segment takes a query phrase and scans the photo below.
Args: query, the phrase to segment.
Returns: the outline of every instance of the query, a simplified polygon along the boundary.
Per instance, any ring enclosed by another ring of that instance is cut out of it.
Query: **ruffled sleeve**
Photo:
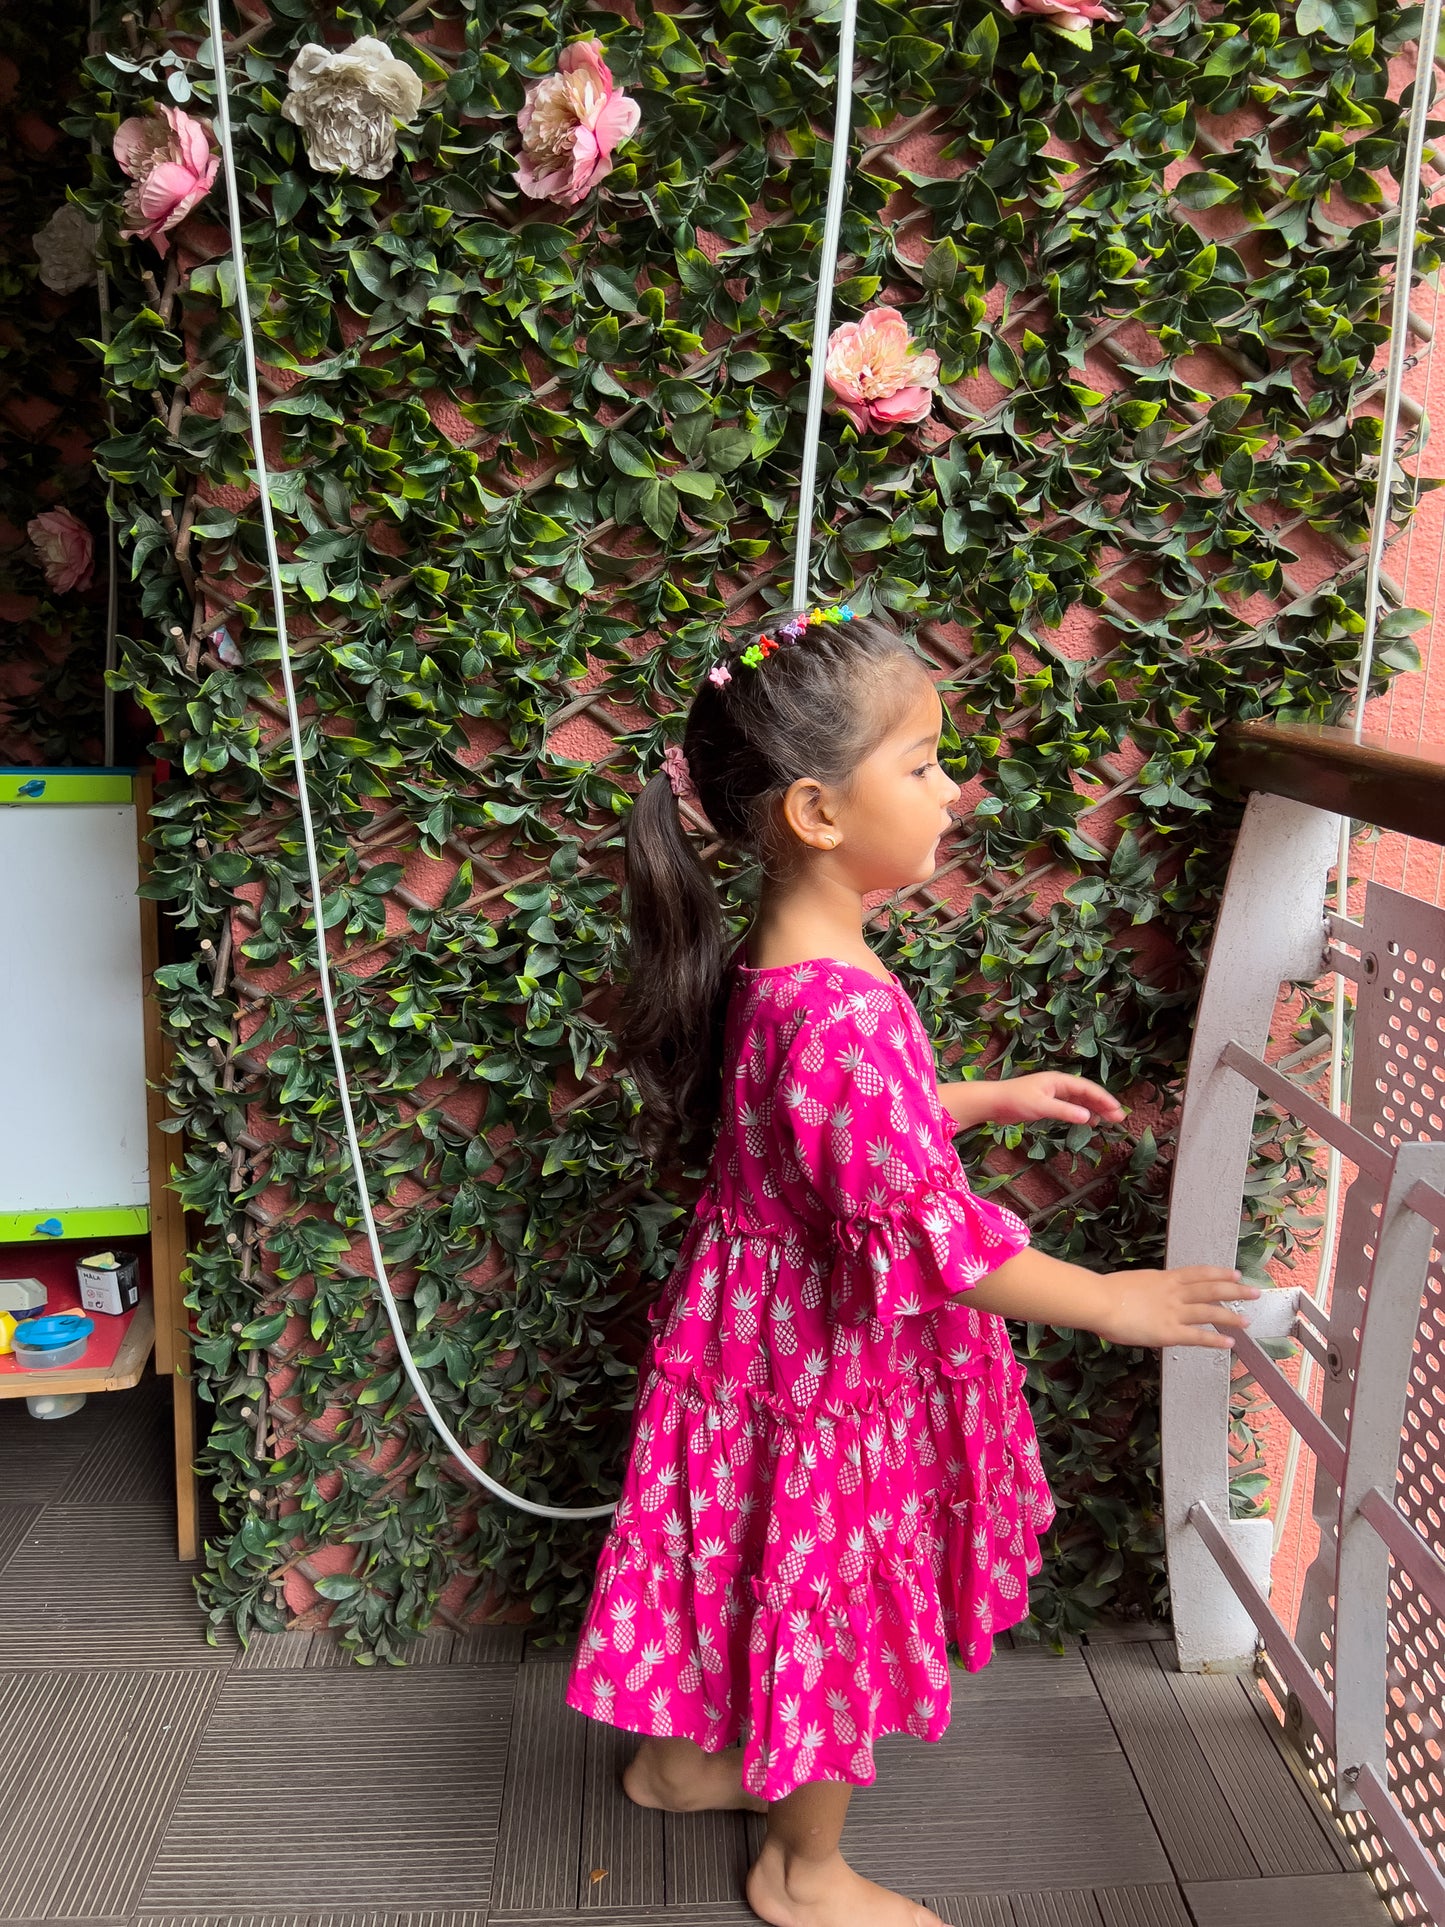
[[[837,1250],[881,1323],[935,1311],[1029,1245],[1028,1229],[1016,1212],[974,1193],[940,1122],[921,1028],[909,1025],[894,992],[883,990],[877,999],[868,992],[812,1016],[793,1041],[776,1105],[776,1122],[784,1154],[830,1216]]]

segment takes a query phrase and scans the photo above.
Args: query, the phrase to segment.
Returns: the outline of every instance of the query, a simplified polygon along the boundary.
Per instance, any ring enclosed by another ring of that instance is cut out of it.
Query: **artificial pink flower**
[[[155,103],[152,113],[124,120],[114,135],[113,150],[117,162],[134,183],[125,195],[123,209],[127,223],[121,234],[151,240],[163,258],[169,249],[166,233],[178,224],[209,191],[218,170],[219,156],[212,150],[210,124],[165,103]]]
[[[830,334],[824,374],[837,406],[860,432],[885,432],[894,427],[921,421],[929,414],[940,368],[937,354],[916,348],[902,314],[890,306],[870,310],[859,322],[843,323]]]
[[[1044,24],[1058,31],[1087,34],[1091,21],[1115,21],[1119,17],[1097,0],[999,0],[1004,10],[1014,17],[1027,16],[1039,17]]]
[[[56,594],[89,588],[92,577],[94,546],[90,531],[68,510],[60,508],[42,512],[27,524],[27,533],[40,558],[48,585]]]
[[[517,121],[524,141],[517,172],[518,186],[530,198],[574,206],[611,171],[613,149],[635,132],[641,115],[638,104],[615,87],[600,41],[591,39],[569,45],[561,56],[557,72],[530,87]]]

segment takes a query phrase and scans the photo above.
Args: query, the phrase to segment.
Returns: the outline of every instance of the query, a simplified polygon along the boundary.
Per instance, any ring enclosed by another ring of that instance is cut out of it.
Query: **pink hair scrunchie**
[[[696,798],[697,792],[686,756],[680,745],[670,744],[664,753],[662,766],[668,777],[674,796],[680,800]]]

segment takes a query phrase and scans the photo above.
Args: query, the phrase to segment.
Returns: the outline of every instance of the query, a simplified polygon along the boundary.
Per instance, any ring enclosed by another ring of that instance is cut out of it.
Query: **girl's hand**
[[[945,1109],[960,1127],[990,1121],[1012,1124],[1053,1118],[1071,1123],[1089,1123],[1097,1116],[1103,1122],[1118,1123],[1126,1114],[1120,1102],[1099,1085],[1081,1077],[1059,1072],[1041,1072],[1008,1079],[981,1079],[939,1086],[939,1097]]]
[[[1126,1114],[1121,1103],[1101,1086],[1082,1077],[1058,1072],[1042,1072],[998,1081],[992,1086],[996,1095],[989,1115],[999,1122],[1025,1122],[1052,1118],[1075,1123],[1090,1123],[1096,1115],[1105,1122],[1120,1122]]]
[[[1233,1350],[1233,1338],[1214,1328],[1243,1329],[1247,1322],[1228,1302],[1259,1297],[1259,1287],[1241,1283],[1239,1271],[1216,1266],[1188,1266],[1165,1270],[1124,1271],[1103,1275],[1098,1281],[1103,1293],[1104,1316],[1091,1327],[1109,1342],[1157,1349],[1172,1345],[1190,1345]]]

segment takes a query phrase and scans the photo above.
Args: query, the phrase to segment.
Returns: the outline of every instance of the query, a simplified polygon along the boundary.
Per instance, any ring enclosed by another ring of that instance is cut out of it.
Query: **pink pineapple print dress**
[[[952,1142],[954,1127],[938,1101],[932,1048],[904,989],[848,962],[818,961],[771,970],[737,966],[726,1025],[723,1115],[709,1178],[675,1268],[652,1313],[653,1336],[639,1385],[630,1461],[568,1684],[568,1703],[588,1716],[641,1734],[689,1737],[711,1752],[742,1742],[744,1786],[769,1802],[812,1780],[873,1781],[873,1741],[894,1731],[936,1741],[950,1721],[949,1641],[972,1672],[988,1663],[994,1635],[1027,1615],[1027,1577],[1041,1567],[1037,1536],[1055,1514],[1004,1319],[968,1307],[967,1287],[1029,1243],[1018,1215],[971,1192]]]

